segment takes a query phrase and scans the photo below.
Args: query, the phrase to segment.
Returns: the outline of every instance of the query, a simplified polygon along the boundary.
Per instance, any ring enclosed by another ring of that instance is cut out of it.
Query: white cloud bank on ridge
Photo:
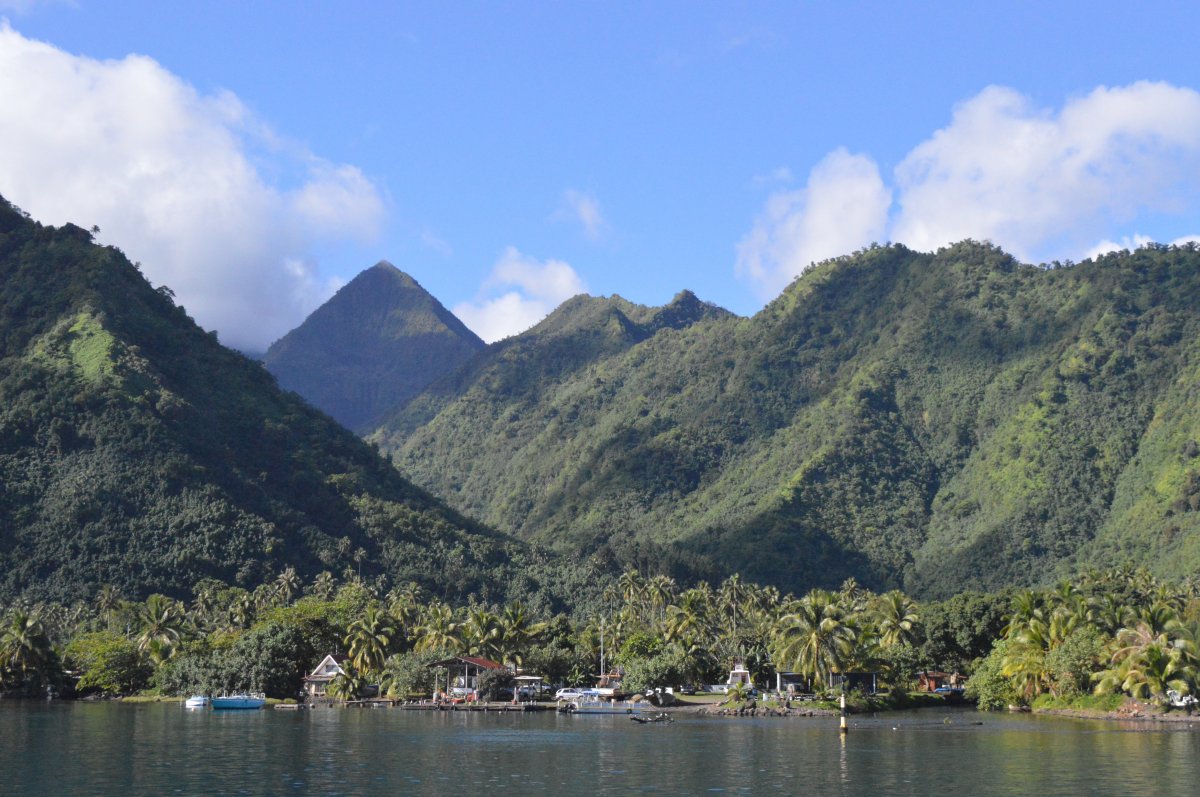
[[[356,167],[328,162],[309,153],[286,147],[228,91],[205,96],[149,58],[133,55],[118,60],[100,61],[74,55],[22,36],[0,20],[0,153],[0,193],[42,222],[101,226],[100,241],[117,243],[155,284],[166,284],[202,327],[219,330],[223,342],[259,350],[296,325],[337,286],[321,278],[312,254],[318,245],[349,239],[368,240],[377,235],[385,210],[378,190]],[[293,186],[271,184],[254,163],[266,157],[272,172],[298,174]]]
[[[586,285],[570,265],[560,260],[537,261],[510,246],[501,255],[475,300],[458,304],[452,308],[452,313],[483,339],[490,343],[522,332],[544,318],[565,300],[587,291]]]
[[[737,269],[768,297],[814,262],[887,238],[926,252],[965,238],[992,241],[1028,261],[1075,258],[1120,247],[1106,239],[1114,229],[1134,223],[1143,212],[1179,213],[1200,207],[1200,92],[1163,83],[1140,82],[1122,87],[1100,87],[1054,111],[1035,107],[1029,99],[1008,88],[991,86],[955,108],[950,124],[914,148],[895,168],[891,189],[873,185],[870,175],[879,171],[870,157],[836,150],[814,167],[804,191],[772,193],[752,230],[738,244]]]

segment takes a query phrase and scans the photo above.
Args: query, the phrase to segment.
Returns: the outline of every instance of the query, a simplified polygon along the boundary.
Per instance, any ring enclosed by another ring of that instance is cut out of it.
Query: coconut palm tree
[[[844,622],[841,610],[833,594],[820,590],[815,590],[803,599],[793,603],[781,619],[771,641],[772,657],[779,667],[802,673],[815,682],[823,685],[828,684],[830,674],[840,670],[843,661],[852,649],[854,638],[854,630]]]
[[[343,672],[331,680],[326,690],[327,695],[336,699],[345,700],[352,700],[360,694],[365,686],[365,680],[348,661],[343,667]]]
[[[1167,689],[1172,689],[1186,695],[1196,676],[1195,669],[1187,666],[1180,651],[1158,642],[1154,642],[1128,657],[1113,669],[1100,673],[1096,691],[1101,694],[1122,691],[1137,699],[1147,699],[1160,703],[1165,701]]]
[[[917,635],[920,618],[916,603],[897,589],[880,596],[875,607],[874,616],[879,634],[879,642],[882,647],[888,648],[903,644],[911,644]]]
[[[461,651],[463,645],[460,626],[454,619],[453,610],[446,604],[439,602],[427,606],[415,631],[415,640],[414,649],[419,652],[439,650]]]
[[[461,635],[465,654],[495,658],[500,655],[498,651],[498,643],[502,634],[499,616],[482,606],[468,608],[466,620],[461,627]]]
[[[343,640],[351,663],[358,672],[365,674],[381,670],[385,661],[391,650],[392,642],[395,636],[395,628],[390,617],[375,604],[367,607],[363,616],[351,623]]]
[[[293,566],[288,566],[281,572],[272,585],[274,595],[279,604],[286,605],[291,602],[292,598],[300,592],[301,582]]]
[[[316,576],[309,590],[310,594],[322,600],[327,600],[332,597],[336,589],[336,580],[334,576],[330,571],[326,570]]]
[[[177,601],[161,594],[152,594],[137,610],[137,648],[140,652],[148,653],[153,643],[157,643],[156,652],[165,659],[172,655],[186,627],[186,612]]]
[[[15,675],[20,683],[28,685],[39,685],[48,675],[53,656],[53,649],[38,615],[18,609],[10,614],[8,621],[0,635],[0,676],[6,671]]]
[[[531,622],[526,606],[521,601],[512,601],[504,609],[499,618],[499,632],[496,644],[497,651],[501,658],[501,663],[519,666],[523,663],[524,653],[546,628],[545,622]]]

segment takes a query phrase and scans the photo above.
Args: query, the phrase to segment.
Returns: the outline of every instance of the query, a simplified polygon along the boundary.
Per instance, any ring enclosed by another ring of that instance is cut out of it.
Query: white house
[[[313,698],[325,696],[328,685],[335,678],[344,673],[341,663],[347,660],[346,656],[336,656],[331,654],[325,656],[311,673],[304,678],[304,690],[307,697]]]

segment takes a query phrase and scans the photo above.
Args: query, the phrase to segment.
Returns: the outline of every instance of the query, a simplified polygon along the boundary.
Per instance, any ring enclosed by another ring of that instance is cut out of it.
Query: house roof
[[[331,662],[341,668],[341,665],[348,660],[348,656],[344,654],[326,654],[317,664],[306,679],[310,678],[327,679],[327,675],[321,671],[327,662]]]
[[[489,659],[481,657],[467,657],[457,656],[451,658],[431,663],[429,667],[440,666],[444,667],[456,665],[467,664],[475,666],[479,668],[492,670],[503,669],[503,665]]]

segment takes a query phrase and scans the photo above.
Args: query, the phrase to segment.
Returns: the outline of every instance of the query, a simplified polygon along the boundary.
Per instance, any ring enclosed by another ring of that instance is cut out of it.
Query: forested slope
[[[39,225],[0,199],[0,594],[73,599],[90,597],[105,583],[132,597],[158,591],[177,595],[204,576],[253,587],[291,565],[307,581],[326,569],[339,576],[352,571],[386,585],[414,580],[445,596],[562,595],[572,586],[553,586],[575,572],[456,513],[400,477],[371,447],[291,394],[282,392],[262,366],[224,347],[193,323],[165,289],[154,290],[118,249],[94,245],[88,232],[71,224],[58,228]]]
[[[797,591],[854,577],[877,589],[900,585],[925,595],[1048,580],[1078,564],[1129,559],[1177,576],[1200,564],[1200,481],[1196,341],[1200,326],[1200,255],[1192,248],[1151,247],[1060,268],[1025,266],[991,245],[965,242],[928,255],[893,246],[874,248],[816,266],[752,319],[715,311],[633,335],[613,313],[621,301],[578,297],[527,333],[495,347],[409,404],[375,435],[403,472],[450,503],[501,529],[565,549],[595,552],[647,570],[713,578],[740,570],[747,578]],[[654,317],[655,308],[637,308],[641,318]]]

